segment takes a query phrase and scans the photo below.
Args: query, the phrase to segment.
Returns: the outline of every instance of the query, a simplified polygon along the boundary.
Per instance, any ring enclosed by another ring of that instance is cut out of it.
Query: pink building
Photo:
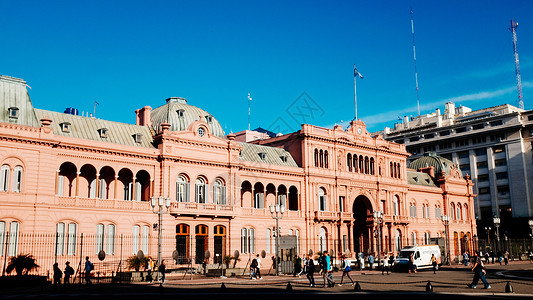
[[[97,253],[106,252],[102,264],[120,261],[142,250],[145,255],[158,256],[158,215],[152,211],[151,199],[169,201],[168,213],[162,214],[162,256],[171,267],[201,263],[207,254],[210,262],[221,262],[224,255],[239,253],[241,260],[236,266],[244,266],[250,256],[264,253],[268,259],[275,253],[276,243],[275,235],[276,223],[270,211],[270,205],[279,204],[286,208],[279,222],[281,236],[295,236],[296,242],[293,251],[284,250],[282,258],[327,250],[334,254],[349,253],[394,252],[406,245],[434,243],[437,239],[444,240],[442,214],[450,217],[447,246],[453,260],[460,252],[473,249],[476,234],[471,180],[463,178],[453,162],[437,156],[423,157],[407,166],[405,146],[384,140],[381,136],[372,137],[361,120],[354,121],[346,131],[339,126],[330,129],[304,124],[298,132],[246,142],[236,141],[237,134],[225,134],[214,116],[180,98],[168,98],[164,104],[153,109],[149,106],[138,109],[135,125],[33,108],[24,80],[5,76],[0,76],[0,237],[2,259],[21,253],[53,256],[56,261],[77,261],[87,254],[95,261]],[[53,235],[52,241],[35,248],[36,236]],[[377,210],[384,214],[379,227],[373,214]],[[51,262],[41,266],[48,270]]]

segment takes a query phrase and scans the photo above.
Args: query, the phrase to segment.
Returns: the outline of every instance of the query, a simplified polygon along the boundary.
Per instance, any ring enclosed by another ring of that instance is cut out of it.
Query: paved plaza
[[[168,274],[166,282],[162,285],[158,283],[137,282],[120,284],[94,283],[89,287],[82,285],[74,285],[69,291],[55,290],[49,287],[31,290],[5,289],[1,297],[7,299],[32,298],[36,296],[52,299],[61,298],[78,298],[99,296],[107,298],[139,298],[152,297],[157,295],[166,297],[183,295],[187,298],[212,296],[235,299],[248,298],[263,298],[272,299],[302,297],[306,299],[327,297],[344,298],[367,298],[377,297],[381,299],[414,298],[469,298],[477,296],[485,298],[533,298],[533,263],[525,262],[512,262],[508,265],[491,264],[487,265],[487,278],[491,285],[492,289],[483,289],[481,282],[475,290],[467,287],[474,276],[469,267],[457,265],[443,267],[435,274],[430,270],[422,270],[414,274],[392,272],[388,275],[376,270],[352,271],[351,276],[359,285],[361,291],[357,291],[346,276],[342,285],[331,288],[323,287],[323,279],[318,273],[315,277],[317,287],[310,287],[305,276],[279,275],[281,276],[265,275],[262,280],[252,280],[244,276],[230,277],[207,277],[199,275]],[[342,272],[335,272],[334,277],[336,284],[340,283]],[[433,291],[427,292],[429,282]],[[513,292],[509,292],[510,287]]]

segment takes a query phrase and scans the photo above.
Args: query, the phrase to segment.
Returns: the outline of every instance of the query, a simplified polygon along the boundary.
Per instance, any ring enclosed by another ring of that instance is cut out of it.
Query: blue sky
[[[135,123],[135,110],[147,105],[154,108],[164,104],[166,98],[175,96],[187,98],[189,104],[203,108],[217,118],[227,133],[248,129],[248,105],[251,105],[251,125],[285,133],[298,130],[302,122],[327,127],[354,119],[355,113],[353,77],[353,64],[365,77],[357,80],[357,116],[366,123],[370,132],[393,126],[399,116],[417,116],[417,110],[410,13],[413,7],[420,105],[421,114],[430,113],[448,101],[475,109],[507,103],[518,106],[510,19],[518,21],[518,43],[525,109],[533,109],[533,0],[500,1],[201,1],[44,1],[4,0],[0,5],[0,23],[2,30],[0,74],[26,79],[31,88],[30,95],[35,108],[62,111],[69,106],[91,113],[97,100],[96,117],[126,123]]]

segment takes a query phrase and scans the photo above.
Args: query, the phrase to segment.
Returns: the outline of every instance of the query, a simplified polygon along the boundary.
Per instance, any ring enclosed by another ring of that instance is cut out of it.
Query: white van
[[[409,259],[410,255],[413,254],[415,268],[417,269],[432,268],[431,258],[432,254],[436,257],[438,266],[442,264],[440,247],[437,245],[416,245],[414,246],[408,246],[400,250],[398,257],[394,260],[392,268],[395,270],[407,270],[409,266],[408,267]]]

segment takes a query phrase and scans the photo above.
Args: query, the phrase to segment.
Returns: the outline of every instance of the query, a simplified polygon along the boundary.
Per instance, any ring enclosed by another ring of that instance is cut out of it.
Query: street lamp
[[[445,259],[445,263],[446,265],[450,265],[450,263],[449,259],[450,255],[449,251],[450,251],[449,247],[448,238],[448,230],[450,219],[451,218],[447,215],[442,215],[442,220],[445,227],[445,232],[444,230],[445,238],[445,255],[446,255]]]
[[[274,205],[270,205],[270,211],[272,215],[272,218],[276,220],[276,227],[275,232],[276,234],[275,239],[276,237],[275,262],[275,275],[278,276],[279,274],[279,267],[278,263],[279,253],[279,221],[283,216],[284,211],[285,213],[285,206],[283,205],[278,204]]]
[[[373,214],[374,220],[376,221],[377,227],[377,240],[378,238],[377,245],[377,252],[378,268],[380,265],[380,256],[381,252],[380,248],[381,240],[381,225],[383,222],[383,212],[381,211],[374,211]]]
[[[171,203],[170,204],[171,199],[169,198],[165,198],[161,196],[157,197],[151,197],[151,204],[153,213],[157,214],[158,216],[158,256],[157,261],[159,267],[161,265],[161,248],[162,244],[161,240],[162,226],[162,215],[167,213]]]
[[[500,239],[499,234],[500,218],[498,217],[494,217],[493,220],[494,225],[496,229],[496,237],[497,241],[496,248],[496,254],[499,250],[500,252]]]
[[[486,227],[484,228],[487,233],[487,246],[490,247],[490,235],[491,227]]]

